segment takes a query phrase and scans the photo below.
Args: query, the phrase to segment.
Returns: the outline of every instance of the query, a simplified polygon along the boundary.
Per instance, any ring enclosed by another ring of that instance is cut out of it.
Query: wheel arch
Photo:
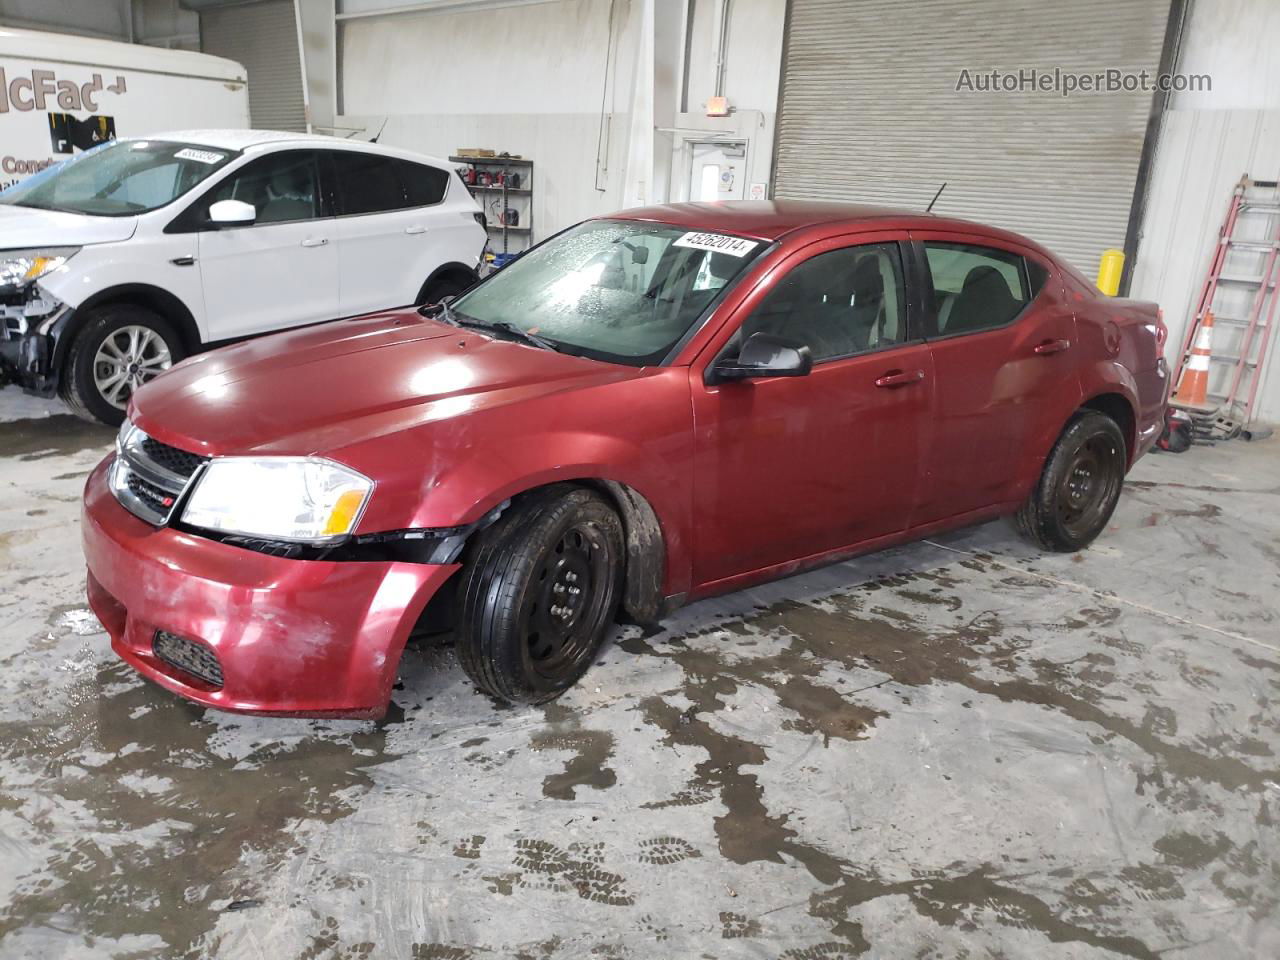
[[[87,322],[93,310],[106,306],[124,304],[137,304],[153,311],[172,324],[182,340],[182,345],[187,355],[197,352],[202,344],[200,330],[190,309],[174,294],[154,285],[139,283],[130,283],[106,288],[92,295],[76,307],[66,327],[60,331],[55,345],[54,368],[61,371],[68,355],[71,342]]]
[[[1108,391],[1095,394],[1081,404],[1080,410],[1092,410],[1106,415],[1118,425],[1124,437],[1126,446],[1126,463],[1132,463],[1136,446],[1137,417],[1134,405],[1130,398],[1117,391]]]
[[[592,490],[605,499],[618,514],[622,522],[626,549],[622,605],[627,614],[638,623],[646,624],[655,622],[668,611],[664,591],[668,561],[668,538],[659,515],[648,498],[634,487],[621,481],[596,476],[558,477],[530,484],[517,492],[503,495],[485,515],[494,519],[532,495],[553,486],[570,486]],[[457,555],[466,556],[470,541],[491,523],[482,520],[467,536],[467,542],[458,546]]]
[[[422,284],[413,303],[422,303],[429,288],[435,283],[441,280],[452,279],[463,283],[468,287],[476,282],[478,278],[476,271],[462,262],[452,261],[438,266]]]
[[[623,522],[626,550],[626,564],[624,572],[623,608],[636,621],[643,624],[656,622],[665,612],[663,589],[666,576],[667,555],[666,540],[659,517],[649,500],[633,487],[619,481],[586,479],[578,482],[602,493],[612,501]]]

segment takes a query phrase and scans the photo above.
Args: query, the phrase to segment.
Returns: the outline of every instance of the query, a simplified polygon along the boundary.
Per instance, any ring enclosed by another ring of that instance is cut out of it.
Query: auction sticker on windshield
[[[225,159],[225,154],[191,148],[185,148],[178,151],[174,154],[175,159],[179,159],[190,160],[206,164],[215,164],[220,162]]]
[[[722,253],[741,258],[755,249],[759,244],[755,241],[713,233],[687,232],[672,244],[677,247],[684,247]]]

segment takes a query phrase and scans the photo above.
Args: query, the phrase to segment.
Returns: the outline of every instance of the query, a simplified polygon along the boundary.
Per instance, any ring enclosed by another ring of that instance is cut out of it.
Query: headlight
[[[0,252],[0,288],[17,288],[41,278],[64,264],[79,251],[80,247],[61,247]]]
[[[190,525],[214,531],[289,541],[326,542],[341,539],[353,530],[373,489],[373,482],[353,470],[333,462],[316,458],[286,457],[249,458],[231,457],[213,460],[205,467],[183,512],[181,520]]]

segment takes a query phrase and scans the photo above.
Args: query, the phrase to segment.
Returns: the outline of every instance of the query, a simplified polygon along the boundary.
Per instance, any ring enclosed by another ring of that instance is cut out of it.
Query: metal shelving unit
[[[503,255],[512,252],[509,248],[511,237],[519,237],[525,240],[522,250],[532,242],[533,161],[522,157],[499,156],[487,157],[450,156],[450,162],[471,167],[477,182],[483,173],[501,174],[501,182],[487,184],[469,183],[468,187],[473,196],[477,196],[486,214],[487,228],[491,235],[501,234]],[[499,199],[497,223],[492,216],[488,197],[496,195]],[[517,210],[520,220],[518,225],[505,223],[507,209]],[[520,187],[510,186],[513,172],[520,176]],[[509,202],[513,199],[524,201],[520,207],[510,207]]]

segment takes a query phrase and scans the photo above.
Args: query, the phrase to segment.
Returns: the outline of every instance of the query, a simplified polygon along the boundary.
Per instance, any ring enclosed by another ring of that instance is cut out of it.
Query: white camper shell
[[[250,122],[246,68],[233,61],[204,54],[74,36],[0,27],[0,191],[55,163],[109,139],[145,136],[170,129],[248,127]]]

